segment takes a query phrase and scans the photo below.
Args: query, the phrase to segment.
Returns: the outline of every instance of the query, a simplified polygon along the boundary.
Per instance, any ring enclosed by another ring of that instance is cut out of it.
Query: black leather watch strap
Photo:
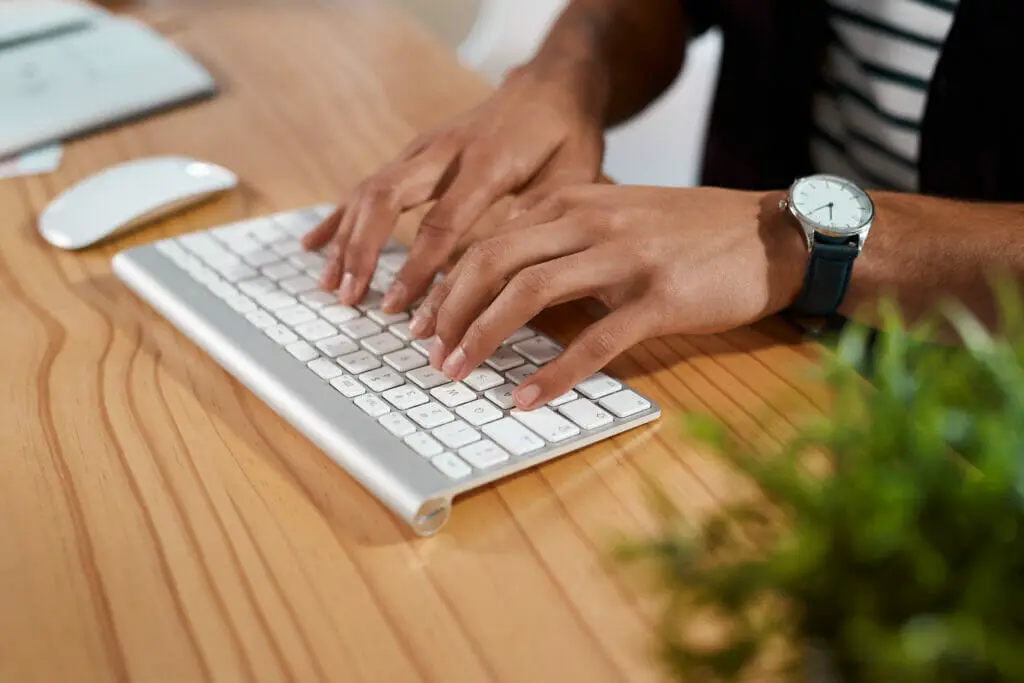
[[[809,257],[808,269],[803,290],[793,309],[800,314],[810,316],[828,316],[835,313],[844,299],[852,273],[854,261],[858,255],[859,250],[855,242],[845,241],[834,241],[818,236]]]

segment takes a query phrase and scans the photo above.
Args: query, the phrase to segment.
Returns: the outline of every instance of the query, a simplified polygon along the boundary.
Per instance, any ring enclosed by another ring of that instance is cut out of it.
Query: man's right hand
[[[321,285],[330,292],[339,288],[339,299],[348,306],[363,299],[380,254],[401,214],[433,200],[437,202],[425,216],[404,265],[381,306],[387,312],[399,312],[423,295],[437,272],[447,263],[459,239],[502,197],[514,195],[510,218],[527,210],[558,188],[595,181],[599,176],[603,153],[603,122],[586,97],[570,92],[563,82],[547,82],[532,72],[515,72],[490,98],[455,120],[414,140],[400,155],[353,190],[330,217],[303,238],[305,249],[329,248]]]

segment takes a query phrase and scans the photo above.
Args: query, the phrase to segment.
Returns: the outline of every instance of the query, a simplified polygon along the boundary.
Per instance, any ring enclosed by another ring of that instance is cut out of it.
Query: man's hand
[[[455,380],[463,379],[493,353],[504,340],[547,306],[593,296],[612,311],[584,331],[560,356],[516,388],[515,401],[520,408],[530,410],[560,396],[635,343],[668,333],[711,333],[750,323],[788,307],[799,293],[806,270],[807,252],[803,234],[776,206],[780,195],[715,189],[672,189],[591,185],[564,190],[508,224],[500,234],[472,246],[447,277],[433,289],[413,317],[412,330],[417,337],[437,336],[430,362]]]
[[[401,311],[423,294],[437,272],[447,263],[458,241],[500,198],[516,194],[512,215],[527,209],[557,188],[596,180],[600,170],[603,151],[602,120],[584,109],[585,98],[569,94],[565,88],[539,80],[535,75],[524,72],[514,75],[486,101],[456,120],[413,141],[395,160],[359,185],[323,223],[303,238],[306,249],[318,249],[329,244],[322,284],[328,291],[340,288],[339,297],[344,304],[355,304],[364,296],[381,251],[390,236],[401,213],[437,199],[424,219],[406,261],[381,306],[387,312]]]

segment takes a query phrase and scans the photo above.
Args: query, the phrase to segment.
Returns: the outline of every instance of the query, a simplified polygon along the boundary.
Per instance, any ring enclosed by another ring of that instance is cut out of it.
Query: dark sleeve
[[[718,24],[718,18],[715,9],[721,0],[678,0],[683,6],[685,14],[687,18],[691,33],[691,38],[696,38],[710,28]]]

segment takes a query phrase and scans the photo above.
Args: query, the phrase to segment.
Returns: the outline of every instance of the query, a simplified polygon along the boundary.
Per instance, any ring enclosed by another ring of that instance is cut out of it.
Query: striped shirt
[[[954,17],[957,0],[828,0],[831,28],[835,36],[827,55],[823,87],[815,96],[813,112],[815,131],[811,141],[811,158],[819,171],[842,175],[869,188],[914,192],[918,189],[919,132],[925,109],[929,84]]]

